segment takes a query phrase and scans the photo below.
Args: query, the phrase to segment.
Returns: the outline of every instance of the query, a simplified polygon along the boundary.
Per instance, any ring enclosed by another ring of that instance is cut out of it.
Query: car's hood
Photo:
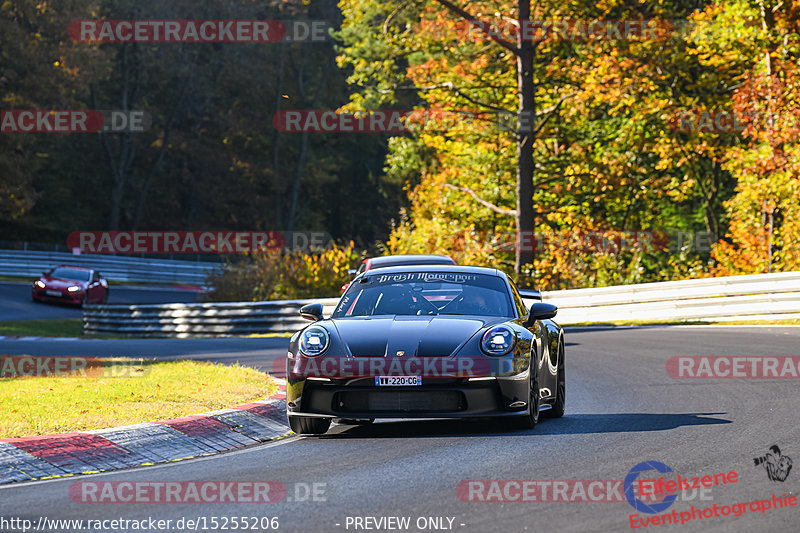
[[[72,286],[77,286],[82,289],[86,287],[86,282],[79,281],[75,280],[70,280],[59,278],[48,277],[41,278],[47,287],[53,289],[65,289]]]
[[[506,320],[492,317],[464,316],[395,316],[391,317],[375,317],[331,319],[342,341],[353,356],[367,357],[404,355],[409,356],[450,356],[479,330],[489,324]]]

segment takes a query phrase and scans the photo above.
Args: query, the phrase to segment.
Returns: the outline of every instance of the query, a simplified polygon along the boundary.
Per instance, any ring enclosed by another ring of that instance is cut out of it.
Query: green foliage
[[[138,108],[153,114],[153,129],[134,136],[0,135],[0,225],[6,234],[62,239],[70,231],[84,229],[262,229],[327,230],[337,241],[357,243],[320,254],[265,254],[230,263],[228,273],[214,278],[216,299],[264,299],[335,295],[361,249],[391,253],[448,253],[461,263],[490,264],[511,272],[515,249],[507,237],[515,228],[517,152],[517,58],[436,0],[355,0],[267,3],[239,0],[211,3],[191,1],[77,0],[55,4],[16,0],[0,3],[0,96],[3,108]],[[763,120],[799,116],[800,10],[791,2],[764,0],[627,2],[622,0],[547,0],[533,4],[532,20],[657,20],[674,29],[651,39],[569,41],[551,37],[536,44],[532,70],[536,86],[533,153],[535,166],[533,198],[536,232],[575,233],[591,231],[669,230],[710,232],[720,237],[712,252],[692,250],[589,251],[550,245],[541,248],[520,282],[551,289],[799,268],[800,174],[797,122]],[[137,18],[142,15],[167,19],[323,19],[333,21],[335,42],[251,45],[75,43],[63,38],[65,20]],[[459,117],[396,135],[284,133],[270,126],[277,111],[301,109],[417,109]],[[480,0],[458,4],[513,43],[518,1]],[[680,127],[683,112],[735,112],[746,128],[740,131]],[[127,171],[112,173],[114,163]]]
[[[749,137],[737,131],[680,130],[678,118],[685,112],[748,110],[737,98],[750,105],[770,100],[744,83],[762,68],[764,52],[780,58],[797,51],[794,7],[778,2],[764,3],[776,20],[766,25],[758,4],[744,0],[722,4],[709,2],[671,2],[634,6],[626,2],[611,0],[602,2],[538,2],[531,18],[538,20],[596,20],[657,19],[673,30],[651,39],[576,41],[548,39],[538,43],[533,67],[537,85],[534,197],[537,232],[564,232],[650,230],[704,231],[722,237],[730,220],[749,212],[750,225],[737,237],[749,242],[725,256],[731,272],[767,269],[764,261],[750,261],[753,249],[767,250],[763,230],[753,231],[763,193],[745,203],[731,203],[735,190],[758,190],[745,171],[764,159],[763,147],[749,155],[741,152]],[[506,235],[514,230],[516,145],[512,134],[475,123],[457,131],[413,133],[412,140],[391,141],[386,173],[405,178],[410,204],[395,224],[386,248],[393,253],[448,253],[461,262],[497,265],[509,271],[515,247],[486,243],[480,234]],[[515,56],[476,33],[464,35],[461,17],[434,1],[384,3],[375,9],[365,0],[347,0],[344,27],[352,29],[344,35],[339,64],[372,65],[367,76],[358,71],[349,79],[360,84],[352,102],[384,103],[376,95],[396,95],[413,88],[425,109],[516,109]],[[526,266],[523,282],[549,289],[629,283],[707,276],[717,267],[708,250],[642,251],[616,254],[548,246],[537,251],[535,264]],[[797,186],[797,173],[779,165],[793,160],[786,152],[762,178],[782,190],[771,197],[786,199],[779,211],[782,230],[775,232],[773,268],[788,268],[789,236],[796,226],[786,203]],[[515,18],[516,1],[472,2],[465,8],[476,18],[498,27]],[[394,55],[406,57],[405,74],[378,68],[388,42]],[[793,111],[790,92],[785,92],[784,107],[760,112]],[[362,17],[366,13],[389,15],[383,24]],[[720,261],[727,245],[721,241],[714,257]]]
[[[152,128],[140,134],[0,134],[0,231],[4,239],[49,241],[62,244],[71,231],[112,229],[127,230],[294,230],[327,231],[336,239],[354,240],[365,248],[388,236],[388,223],[363,225],[363,218],[388,221],[404,202],[402,184],[384,178],[385,134],[343,135],[281,133],[271,126],[277,111],[308,108],[335,109],[348,102],[350,91],[343,72],[336,68],[334,42],[230,44],[212,43],[75,43],[66,36],[69,21],[91,19],[214,19],[323,20],[338,28],[341,17],[334,1],[265,3],[246,0],[215,2],[139,0],[73,0],[66,2],[0,1],[0,108],[5,109],[139,109],[152,115]]]
[[[321,252],[270,252],[251,255],[241,260],[229,263],[223,271],[212,274],[207,283],[215,288],[207,297],[212,301],[255,301],[337,297],[341,294],[341,286],[349,280],[348,269],[357,267],[360,257],[359,253],[355,250],[354,242],[343,246],[335,245]]]

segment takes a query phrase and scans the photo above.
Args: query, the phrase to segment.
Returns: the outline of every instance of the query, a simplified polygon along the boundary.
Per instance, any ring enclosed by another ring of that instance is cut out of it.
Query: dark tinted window
[[[512,303],[503,279],[495,276],[467,273],[435,272],[409,272],[392,274],[365,275],[360,281],[351,283],[332,318],[356,316],[397,315],[467,315],[513,317]]]
[[[82,270],[65,267],[59,267],[54,269],[50,272],[50,276],[56,278],[80,281],[89,281],[90,277],[90,272],[86,270]]]

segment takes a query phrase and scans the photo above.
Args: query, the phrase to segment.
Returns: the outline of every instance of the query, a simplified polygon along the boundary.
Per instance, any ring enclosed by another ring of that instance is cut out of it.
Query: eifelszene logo
[[[624,494],[629,504],[638,511],[653,514],[659,513],[665,510],[671,506],[677,498],[677,494],[671,494],[667,495],[659,502],[652,503],[643,501],[637,497],[635,489],[636,481],[641,473],[654,470],[663,474],[672,472],[671,468],[663,463],[656,461],[647,461],[638,464],[630,470],[624,481]]]

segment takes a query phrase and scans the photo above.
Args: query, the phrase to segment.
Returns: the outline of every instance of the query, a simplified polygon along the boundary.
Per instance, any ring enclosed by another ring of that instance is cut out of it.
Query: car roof
[[[373,257],[369,261],[371,269],[381,268],[390,266],[401,265],[419,265],[438,264],[451,265],[455,264],[454,260],[448,256],[438,255],[406,254],[408,255],[397,255]]]
[[[359,276],[371,276],[375,274],[385,274],[411,272],[421,271],[428,272],[445,272],[460,273],[481,274],[505,278],[505,274],[501,271],[494,268],[474,266],[456,265],[451,264],[447,265],[436,264],[438,265],[423,264],[421,265],[403,265],[375,268],[369,270]]]

